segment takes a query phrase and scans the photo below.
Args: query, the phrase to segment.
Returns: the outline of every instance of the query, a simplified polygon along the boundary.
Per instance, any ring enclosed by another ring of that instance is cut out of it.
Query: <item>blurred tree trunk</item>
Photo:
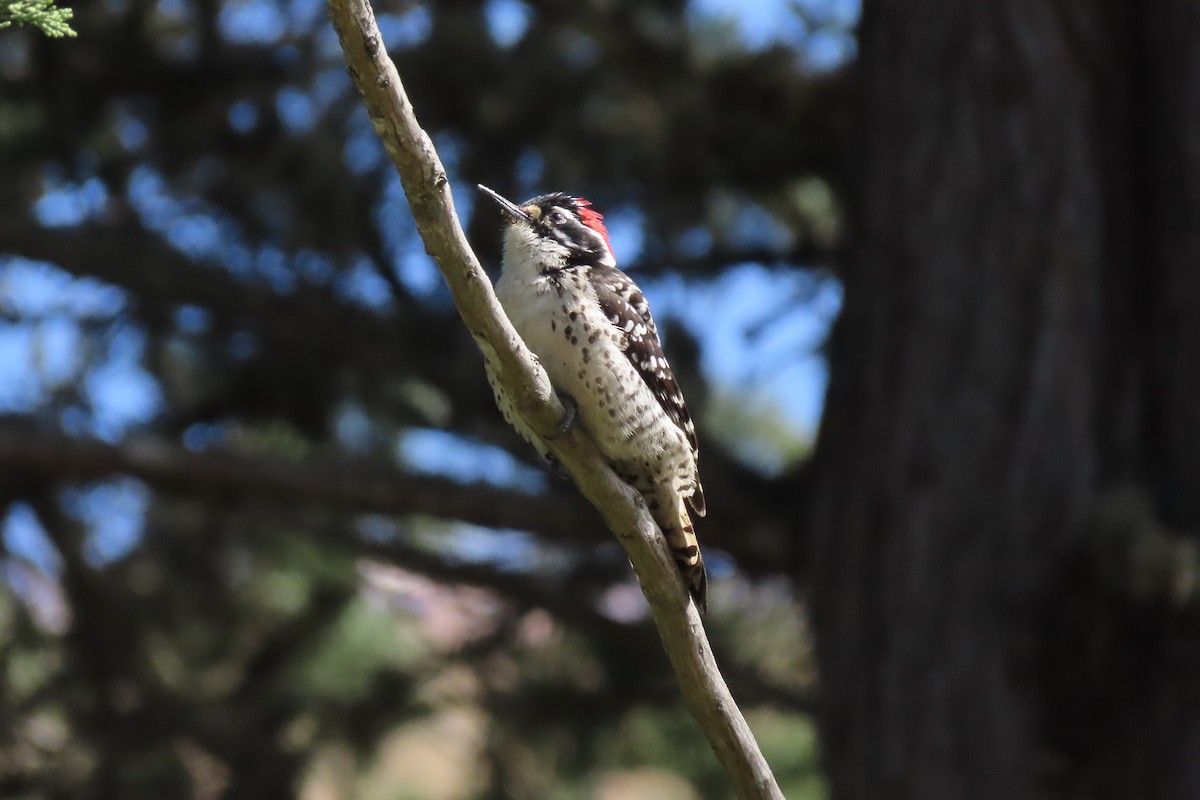
[[[1200,517],[1200,46],[1200,5],[1191,0],[1106,2],[1011,0],[867,0],[862,21],[853,248],[845,274],[846,304],[832,346],[831,388],[817,457],[810,585],[824,692],[824,748],[835,798],[1171,798],[1200,798],[1200,616],[1193,574]]]

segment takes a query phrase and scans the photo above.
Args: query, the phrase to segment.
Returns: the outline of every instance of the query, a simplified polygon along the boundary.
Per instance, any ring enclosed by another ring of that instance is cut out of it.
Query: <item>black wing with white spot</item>
[[[625,334],[625,354],[648,386],[669,418],[684,432],[693,454],[698,454],[698,449],[694,426],[684,398],[662,349],[656,326],[647,303],[641,291],[631,279],[617,268],[600,265],[592,267],[591,275],[600,305],[610,322]],[[696,492],[691,503],[697,512],[703,515],[704,503],[701,487],[697,479]]]

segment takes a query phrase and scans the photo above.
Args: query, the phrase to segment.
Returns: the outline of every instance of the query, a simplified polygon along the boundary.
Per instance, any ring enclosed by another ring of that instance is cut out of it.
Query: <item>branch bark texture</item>
[[[457,220],[445,171],[427,134],[420,128],[395,67],[387,54],[368,0],[327,0],[352,78],[363,96],[372,124],[397,168],[417,226],[427,249],[445,278],[462,319],[530,426],[550,441],[554,453],[588,500],[598,509],[627,552],[643,590],[688,707],[700,725],[729,777],[739,798],[783,798],[773,776],[716,665],[697,610],[691,602],[658,529],[640,497],[611,471],[586,434],[576,427],[554,438],[564,411],[546,375],[508,321]]]

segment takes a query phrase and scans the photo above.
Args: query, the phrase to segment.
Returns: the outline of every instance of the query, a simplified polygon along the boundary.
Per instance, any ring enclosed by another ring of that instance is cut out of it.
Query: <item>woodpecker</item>
[[[520,336],[539,360],[568,409],[567,424],[577,418],[617,474],[640,493],[665,537],[698,609],[706,610],[707,576],[688,508],[698,516],[705,516],[705,500],[698,474],[698,451],[694,427],[685,401],[663,352],[651,311],[640,289],[616,264],[602,215],[585,199],[561,193],[543,194],[518,205],[481,184],[478,188],[496,201],[506,222],[501,275],[495,286],[498,299]],[[550,448],[519,417],[488,364],[488,378],[504,418],[546,458]]]

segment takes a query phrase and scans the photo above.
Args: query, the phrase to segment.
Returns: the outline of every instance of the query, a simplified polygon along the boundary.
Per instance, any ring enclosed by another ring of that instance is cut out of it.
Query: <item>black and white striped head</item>
[[[614,267],[615,261],[602,215],[593,209],[589,201],[562,193],[554,193],[537,196],[517,205],[481,184],[479,189],[496,201],[509,225],[505,232],[504,268],[531,269],[542,274],[569,268],[602,265]]]

